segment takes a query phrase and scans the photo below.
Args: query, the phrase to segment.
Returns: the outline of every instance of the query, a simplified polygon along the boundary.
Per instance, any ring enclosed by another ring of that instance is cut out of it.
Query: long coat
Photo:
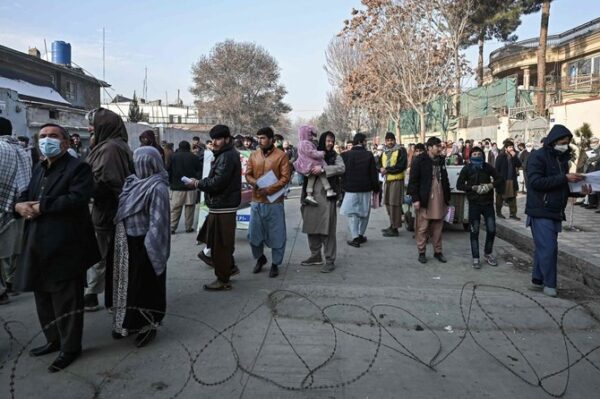
[[[337,218],[337,200],[327,200],[326,192],[320,180],[316,178],[314,186],[314,197],[320,206],[309,206],[303,205],[301,210],[303,221],[302,231],[306,234],[315,234],[328,235],[330,231],[330,224],[336,224]],[[345,171],[345,166],[341,155],[336,156],[335,164],[325,166],[324,169],[327,177],[341,176]],[[307,195],[303,187],[302,198]]]
[[[84,276],[87,269],[99,261],[100,257],[89,210],[89,203],[94,185],[90,166],[66,153],[48,168],[47,161],[36,164],[28,189],[21,196],[17,202],[39,201],[41,216],[25,222],[24,244],[15,279],[15,287],[22,291],[38,290],[48,283],[63,281]]]

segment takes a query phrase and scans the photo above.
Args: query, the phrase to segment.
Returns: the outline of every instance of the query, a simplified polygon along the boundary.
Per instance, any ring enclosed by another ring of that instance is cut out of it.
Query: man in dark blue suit
[[[68,154],[69,136],[66,130],[59,125],[49,124],[42,126],[39,135],[39,149],[45,160],[36,165],[28,189],[21,195],[14,209],[25,221],[24,247],[17,272],[15,286],[18,290],[34,292],[38,316],[48,343],[29,352],[33,357],[60,351],[59,355],[49,367],[50,372],[60,371],[69,365],[80,355],[83,326],[83,293],[87,269],[100,260],[100,256],[89,211],[89,202],[94,188],[91,167]]]

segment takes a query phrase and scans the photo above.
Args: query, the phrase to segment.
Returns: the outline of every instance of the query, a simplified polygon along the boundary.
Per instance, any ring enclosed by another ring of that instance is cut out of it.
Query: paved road
[[[52,356],[36,359],[23,355],[17,363],[14,380],[15,398],[290,398],[466,398],[543,398],[562,393],[567,384],[565,398],[596,397],[600,384],[600,349],[581,360],[579,352],[586,353],[600,343],[600,323],[591,314],[600,314],[597,298],[577,282],[561,279],[563,299],[551,299],[528,290],[528,257],[501,240],[496,247],[503,260],[498,268],[484,267],[479,271],[471,269],[467,234],[458,229],[445,233],[445,252],[450,261],[447,265],[432,260],[426,265],[419,265],[412,235],[404,230],[399,238],[382,238],[378,230],[385,227],[385,210],[374,210],[367,235],[370,241],[360,249],[345,245],[345,219],[340,218],[338,268],[333,274],[321,274],[318,267],[303,267],[298,264],[307,256],[306,237],[301,233],[297,198],[286,204],[288,240],[287,263],[278,279],[269,279],[266,272],[251,274],[253,263],[243,232],[238,232],[236,258],[242,272],[235,280],[232,292],[204,292],[201,286],[213,278],[211,270],[197,261],[193,234],[175,234],[168,271],[168,314],[155,342],[145,348],[136,350],[131,339],[113,341],[110,335],[110,315],[105,311],[85,315],[84,355],[65,372],[49,375],[46,370]],[[40,332],[31,293],[14,297],[11,304],[0,308],[0,316],[21,344]],[[0,397],[9,399],[11,374],[19,344],[0,332],[0,360],[8,359],[0,370]],[[568,371],[546,378],[569,365]],[[38,345],[44,340],[38,335],[32,343]]]

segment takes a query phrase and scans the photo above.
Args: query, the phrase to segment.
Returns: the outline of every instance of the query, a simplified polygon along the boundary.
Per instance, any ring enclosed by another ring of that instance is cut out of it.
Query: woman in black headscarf
[[[313,196],[320,205],[316,207],[312,206],[302,206],[301,210],[303,219],[303,232],[307,234],[311,256],[300,264],[307,266],[314,265],[323,265],[320,272],[329,273],[335,269],[334,265],[336,253],[337,197],[327,198],[326,191],[319,179],[315,180]],[[325,167],[316,167],[311,170],[311,174],[318,175],[325,173],[333,190],[340,195],[340,178],[346,169],[342,159],[334,150],[335,142],[335,135],[329,131],[325,131],[319,138],[318,151],[325,151]],[[305,179],[302,191],[302,200],[306,195],[307,179]],[[325,265],[320,251],[324,246]]]
[[[165,161],[165,154],[163,148],[157,143],[155,134],[153,130],[146,130],[140,134],[139,138],[141,146],[149,146],[153,147],[158,150],[164,163]]]

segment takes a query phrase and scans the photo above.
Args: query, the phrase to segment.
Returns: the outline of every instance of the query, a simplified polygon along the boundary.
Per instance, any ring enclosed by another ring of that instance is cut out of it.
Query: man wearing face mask
[[[70,143],[68,133],[59,125],[47,124],[41,127],[39,135],[39,150],[46,159],[36,165],[29,186],[21,195],[15,206],[15,212],[25,219],[25,229],[23,249],[15,278],[15,287],[22,291],[33,291],[38,315],[47,343],[30,351],[31,356],[40,356],[60,351],[59,355],[47,369],[51,372],[60,371],[69,365],[80,355],[83,326],[84,289],[86,270],[100,259],[88,206],[93,190],[93,180],[90,166],[67,154]]]
[[[466,192],[467,198],[469,202],[469,216],[471,247],[473,262],[473,268],[480,269],[481,267],[479,255],[479,233],[481,216],[483,216],[486,228],[486,236],[484,256],[485,261],[491,266],[497,266],[497,261],[493,253],[493,245],[495,236],[496,224],[494,209],[494,200],[493,189],[499,187],[504,183],[504,179],[500,175],[495,168],[485,162],[484,154],[482,149],[478,147],[474,147],[471,154],[470,163],[463,167],[459,175],[457,182],[457,189]]]
[[[528,159],[528,184],[526,208],[527,224],[531,229],[535,247],[532,277],[532,289],[543,290],[544,294],[553,297],[557,296],[557,274],[558,234],[562,229],[561,222],[566,219],[564,210],[567,204],[570,191],[568,183],[583,181],[585,176],[575,173],[569,173],[569,163],[571,152],[569,145],[573,137],[570,131],[562,125],[554,125],[544,140],[543,147],[533,152]],[[588,193],[588,188],[584,187],[584,194]]]

